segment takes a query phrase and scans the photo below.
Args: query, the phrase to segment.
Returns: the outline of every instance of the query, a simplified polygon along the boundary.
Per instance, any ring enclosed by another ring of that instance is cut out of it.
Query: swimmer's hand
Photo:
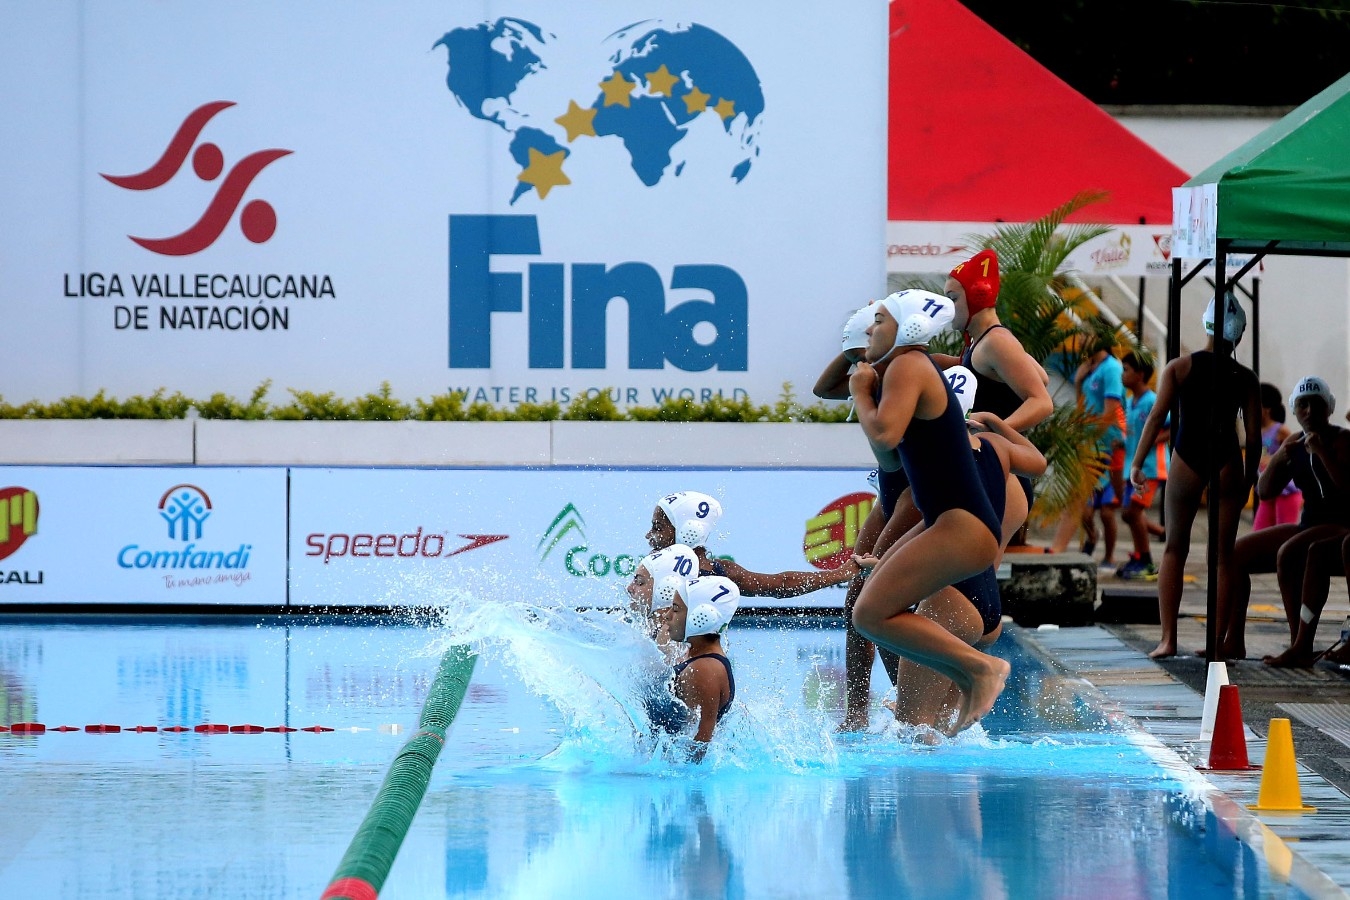
[[[876,368],[866,361],[861,361],[856,364],[854,371],[849,378],[850,392],[855,396],[862,394],[872,394],[879,377]]]
[[[879,558],[869,553],[864,554],[854,554],[850,561],[854,563],[860,571],[860,574],[866,574],[877,565],[879,564]]]
[[[1132,467],[1130,479],[1131,483],[1138,489],[1142,489],[1145,485],[1145,479],[1142,466],[1137,466]]]

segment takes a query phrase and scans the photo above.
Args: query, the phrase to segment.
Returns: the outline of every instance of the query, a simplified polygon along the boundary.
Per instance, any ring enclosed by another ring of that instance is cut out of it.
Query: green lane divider
[[[458,645],[449,649],[442,658],[422,711],[418,732],[408,740],[393,762],[385,779],[363,822],[353,837],[321,900],[373,900],[381,890],[424,795],[435,763],[444,745],[447,730],[458,712],[471,679],[477,656],[466,647]]]

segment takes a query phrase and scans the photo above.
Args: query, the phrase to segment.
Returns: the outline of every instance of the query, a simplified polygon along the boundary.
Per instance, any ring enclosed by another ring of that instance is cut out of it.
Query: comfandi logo
[[[522,19],[506,18],[448,31],[433,46],[447,49],[446,87],[465,112],[506,132],[515,175],[510,204],[531,193],[544,201],[555,188],[574,185],[565,168],[573,152],[584,152],[585,141],[614,139],[625,149],[631,174],[649,188],[703,165],[727,165],[726,178],[736,184],[745,179],[760,151],[758,139],[765,103],[759,76],[743,52],[719,32],[700,24],[667,24],[653,19],[625,27],[596,45],[593,82],[568,85],[563,91],[531,91],[532,84],[561,69],[548,63],[557,37]],[[692,147],[691,134],[713,125],[730,155],[714,160]],[[567,98],[565,108],[533,108],[530,99],[544,97]]]
[[[851,557],[859,529],[877,499],[873,494],[858,491],[839,498],[829,503],[815,516],[806,521],[803,548],[805,558],[815,568],[827,570],[836,569]]]
[[[184,256],[197,253],[212,245],[222,234],[255,179],[270,164],[293,152],[285,149],[266,149],[244,156],[226,173],[211,201],[195,223],[179,234],[160,238],[129,236],[133,242],[154,253],[170,256]],[[210,142],[196,143],[202,132],[216,115],[237,104],[230,101],[215,101],[203,105],[192,111],[182,122],[155,163],[143,171],[130,175],[101,175],[104,179],[120,188],[138,192],[156,189],[166,184],[180,172],[191,153],[192,172],[202,181],[212,182],[221,176],[225,165],[224,153],[217,144]],[[249,241],[260,244],[269,240],[276,231],[277,217],[274,208],[265,200],[255,199],[244,205],[239,218],[240,230]]]
[[[204,525],[214,514],[215,506],[206,491],[199,486],[184,483],[171,486],[159,496],[155,509],[167,532],[161,540],[176,542],[158,546],[130,543],[123,546],[117,554],[117,563],[122,569],[152,570],[215,570],[225,575],[224,580],[233,580],[228,573],[245,573],[253,546],[248,543],[216,548],[198,544],[204,538]]]
[[[612,554],[591,551],[585,530],[585,520],[574,504],[569,501],[552,519],[536,546],[541,568],[556,550],[566,549],[562,559],[562,566],[568,574],[577,577],[612,577],[630,578],[636,570],[639,559],[627,553]]]

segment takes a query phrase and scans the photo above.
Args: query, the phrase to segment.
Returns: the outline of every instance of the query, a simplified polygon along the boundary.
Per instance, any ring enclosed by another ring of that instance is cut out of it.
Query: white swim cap
[[[867,484],[875,491],[879,491],[879,469],[871,469],[866,477]]]
[[[691,491],[681,491],[663,496],[658,503],[675,530],[677,542],[693,547],[704,546],[722,513],[721,505],[715,498],[703,493]]]
[[[958,365],[945,370],[944,375],[959,404],[963,418],[968,417],[973,406],[978,385],[978,378],[971,370],[964,366]]]
[[[690,547],[678,543],[648,555],[640,561],[639,567],[646,569],[653,582],[651,609],[660,609],[672,606],[676,593],[686,595],[688,580],[698,576],[698,562],[696,554]]]
[[[1289,397],[1288,401],[1290,409],[1294,409],[1296,400],[1302,397],[1313,396],[1321,397],[1326,404],[1328,416],[1335,411],[1335,398],[1326,382],[1321,378],[1314,376],[1309,376],[1300,380]]]
[[[924,347],[936,336],[950,328],[954,320],[955,306],[952,300],[944,296],[921,290],[906,290],[889,295],[880,302],[898,324],[894,347],[919,345]]]
[[[719,576],[703,576],[689,582],[687,597],[689,609],[686,619],[685,637],[716,633],[731,621],[739,605],[740,591],[732,580]]]
[[[1225,296],[1226,301],[1224,335],[1225,339],[1235,345],[1240,341],[1245,331],[1247,320],[1245,312],[1232,291],[1228,291]],[[1212,297],[1203,314],[1202,321],[1206,333],[1210,335],[1214,334],[1215,307]]]
[[[853,313],[844,326],[841,348],[844,352],[864,349],[868,346],[869,338],[866,332],[872,323],[875,312],[871,303],[866,306],[862,307]]]

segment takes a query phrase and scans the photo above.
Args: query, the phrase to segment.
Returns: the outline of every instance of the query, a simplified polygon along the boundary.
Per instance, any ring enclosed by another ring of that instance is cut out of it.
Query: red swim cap
[[[994,307],[999,293],[999,276],[997,255],[993,250],[987,249],[979,252],[969,260],[958,265],[949,273],[950,277],[958,281],[965,290],[969,317],[982,310]]]

